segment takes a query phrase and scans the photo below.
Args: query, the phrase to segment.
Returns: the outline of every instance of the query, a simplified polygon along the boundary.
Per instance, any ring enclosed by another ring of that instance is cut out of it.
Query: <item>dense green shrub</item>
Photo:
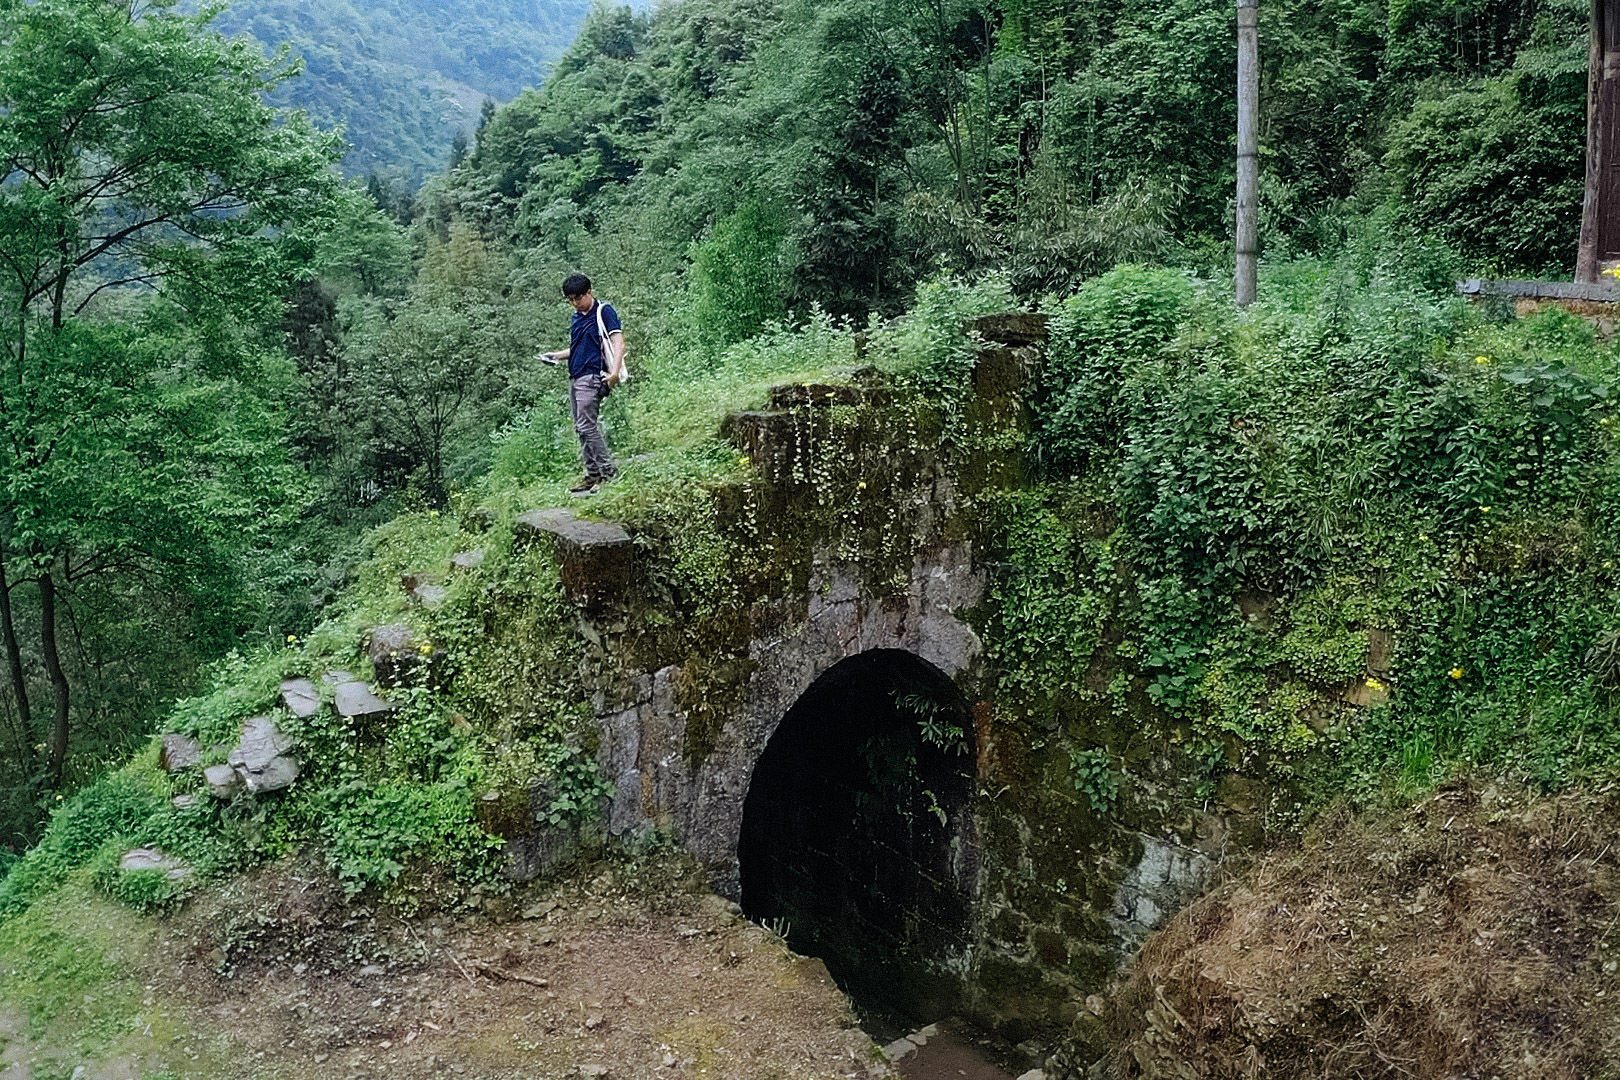
[[[1033,443],[1054,495],[1080,487],[1101,494],[1106,511],[1065,518],[1070,544],[1093,543],[1098,518],[1117,517],[1115,580],[1076,584],[1126,636],[1117,649],[1148,701],[1217,768],[1283,761],[1327,750],[1346,767],[1375,774],[1392,767],[1421,782],[1450,760],[1512,765],[1550,787],[1612,761],[1620,743],[1620,716],[1602,680],[1602,642],[1614,633],[1620,601],[1613,556],[1620,467],[1615,438],[1617,355],[1584,321],[1555,308],[1510,324],[1384,276],[1361,288],[1342,266],[1299,264],[1273,274],[1261,305],[1238,316],[1206,287],[1169,272],[1122,268],[1089,283],[1058,312]],[[1128,694],[1091,688],[1058,710],[1074,717],[1098,706],[1139,723],[1143,714]],[[1009,552],[1041,535],[1052,519],[1035,510],[1002,527]],[[997,585],[998,603],[1014,606],[1027,586],[1018,575]],[[1395,653],[1372,662],[1370,641],[1391,634]]]
[[[1405,219],[1421,232],[1432,233],[1473,258],[1510,271],[1560,275],[1573,265],[1583,191],[1583,146],[1586,126],[1586,47],[1579,35],[1567,31],[1555,37],[1548,26],[1541,47],[1520,54],[1512,70],[1498,76],[1421,97],[1409,114],[1391,126],[1387,162]]]
[[[1061,306],[1052,323],[1050,353],[1040,376],[1040,420],[1042,435],[1037,444],[1044,461],[1055,471],[1075,471],[1092,461],[1114,460],[1120,454],[1127,418],[1140,408],[1136,400],[1154,389],[1143,382],[1158,375],[1157,354],[1179,330],[1197,296],[1186,276],[1171,270],[1129,266],[1114,269],[1087,285]]]
[[[0,914],[13,914],[64,881],[109,842],[133,834],[164,807],[166,800],[165,786],[156,772],[136,766],[106,774],[61,803],[52,815],[44,837],[12,869],[0,885]]]

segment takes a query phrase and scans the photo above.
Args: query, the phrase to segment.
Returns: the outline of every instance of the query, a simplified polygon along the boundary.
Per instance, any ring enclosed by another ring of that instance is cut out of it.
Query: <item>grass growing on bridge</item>
[[[566,491],[578,471],[577,440],[563,415],[538,414],[499,436],[493,471],[473,490],[457,493],[449,509],[405,513],[366,537],[364,560],[320,627],[281,648],[229,657],[216,668],[211,693],[179,705],[160,728],[198,736],[218,762],[244,718],[277,710],[280,679],[341,670],[367,677],[358,642],[369,627],[404,622],[416,633],[411,646],[455,677],[391,695],[399,708],[380,726],[341,721],[326,709],[310,722],[281,721],[302,746],[304,773],[291,791],[262,800],[217,804],[192,775],[170,780],[151,751],[60,806],[44,841],[26,855],[0,887],[0,906],[13,914],[65,882],[111,886],[130,903],[170,906],[213,876],[295,851],[314,851],[351,891],[373,890],[406,905],[446,902],[472,884],[498,890],[499,834],[511,831],[505,808],[535,783],[551,782],[554,800],[545,813],[563,823],[589,816],[608,787],[595,770],[593,712],[579,683],[582,644],[548,553],[512,549],[512,518],[523,510],[554,505],[629,523],[657,523],[678,552],[673,574],[710,589],[725,560],[709,490],[747,475],[748,464],[718,431],[728,412],[765,406],[770,387],[801,381],[842,381],[856,368],[855,331],[817,312],[799,326],[771,326],[757,338],[707,356],[689,342],[661,342],[633,361],[635,380],[611,396],[606,416],[624,477],[590,500],[571,499]],[[962,320],[1008,306],[1003,286],[964,287],[943,281],[925,291],[918,315],[869,333],[868,356],[894,375],[923,372],[938,384],[965,378]],[[146,844],[189,857],[196,873],[182,884],[142,890],[119,887],[116,854]],[[412,573],[443,585],[442,601],[419,604],[400,585]],[[482,566],[451,572],[454,554],[481,550]],[[198,801],[174,805],[172,795],[198,795]],[[223,843],[232,857],[214,857]]]
[[[1457,301],[1338,265],[1276,267],[1261,307],[1239,315],[1218,291],[1171,271],[1125,268],[1092,282],[1057,311],[1051,354],[1029,401],[1036,428],[1026,447],[1032,483],[975,506],[981,553],[1000,567],[980,622],[998,709],[1041,744],[1030,784],[1074,788],[1075,814],[1136,820],[1162,760],[1177,762],[1173,799],[1201,807],[1241,784],[1269,826],[1299,822],[1327,791],[1422,793],[1454,770],[1495,770],[1550,790],[1612,774],[1620,753],[1616,547],[1620,505],[1614,348],[1560,311],[1499,323]],[[98,809],[89,793],[73,800],[0,890],[14,912],[58,884],[107,887],[109,852],[148,843],[205,852],[227,837],[237,860],[200,861],[195,883],[244,863],[304,851],[350,888],[402,904],[453,902],[474,884],[498,892],[496,838],[529,810],[514,794],[549,779],[554,801],[541,812],[563,823],[589,817],[607,788],[595,770],[593,710],[578,682],[585,651],[550,557],[511,549],[512,516],[534,506],[563,505],[577,466],[572,429],[549,414],[502,434],[490,477],[443,512],[409,512],[370,535],[366,564],[309,638],[222,665],[213,696],[181,705],[171,723],[227,732],[242,718],[273,707],[276,678],[340,668],[365,675],[357,643],[367,626],[404,621],[417,633],[413,647],[456,672],[453,684],[399,693],[400,710],[381,727],[323,721],[302,730],[307,772],[290,793],[253,803],[175,807],[167,787],[140,813],[102,821],[93,851],[60,841]],[[610,435],[626,476],[578,508],[646,527],[672,588],[718,589],[735,553],[714,525],[713,490],[748,480],[748,466],[716,431],[727,411],[763,406],[772,384],[837,379],[868,360],[946,413],[967,379],[971,350],[956,332],[964,317],[1006,306],[1003,290],[937,283],[922,292],[914,318],[871,332],[859,362],[852,330],[819,317],[710,356],[669,344],[632,359],[638,380],[610,399]],[[438,604],[415,604],[400,586],[401,575],[426,572],[447,590]],[[111,779],[139,786],[158,779],[151,755]],[[481,548],[483,565],[451,573],[452,555]],[[182,890],[127,892],[129,899],[172,904]],[[1057,882],[1069,868],[1039,868]]]

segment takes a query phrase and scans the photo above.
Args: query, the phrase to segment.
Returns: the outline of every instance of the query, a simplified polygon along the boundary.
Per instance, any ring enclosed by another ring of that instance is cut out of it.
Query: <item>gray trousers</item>
[[[575,430],[581,443],[586,476],[595,479],[610,479],[617,471],[609,454],[599,421],[599,410],[606,388],[603,375],[597,373],[589,373],[570,380],[570,401]]]

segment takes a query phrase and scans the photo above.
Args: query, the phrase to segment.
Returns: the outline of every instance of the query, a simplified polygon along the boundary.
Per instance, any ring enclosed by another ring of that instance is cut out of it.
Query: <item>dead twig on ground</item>
[[[500,968],[481,960],[471,960],[470,964],[476,970],[493,978],[518,982],[542,988],[548,987],[550,982],[546,979]]]

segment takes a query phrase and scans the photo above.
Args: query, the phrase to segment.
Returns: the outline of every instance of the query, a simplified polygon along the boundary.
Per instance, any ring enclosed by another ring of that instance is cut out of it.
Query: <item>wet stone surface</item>
[[[203,749],[197,740],[179,734],[165,734],[162,739],[161,764],[166,771],[175,772],[193,767],[200,763]]]
[[[292,679],[283,682],[281,686],[281,696],[283,703],[292,715],[299,718],[307,718],[316,714],[322,706],[321,696],[313,683],[307,679]]]
[[[358,681],[350,681],[337,685],[335,693],[335,703],[338,714],[345,717],[360,718],[376,716],[392,710],[395,706],[391,703],[377,696],[368,684]]]

